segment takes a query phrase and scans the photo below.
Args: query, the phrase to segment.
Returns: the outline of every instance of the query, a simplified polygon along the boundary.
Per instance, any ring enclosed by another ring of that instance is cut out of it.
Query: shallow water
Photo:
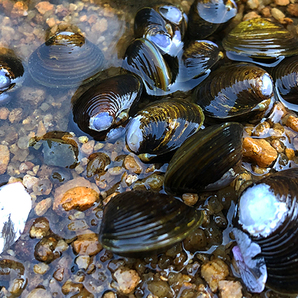
[[[132,174],[125,181],[122,164],[125,156],[129,154],[123,138],[112,142],[94,142],[90,139],[77,139],[80,148],[79,163],[74,169],[63,170],[43,164],[42,153],[28,147],[29,139],[53,130],[64,131],[75,131],[77,138],[85,135],[77,130],[72,122],[71,99],[77,88],[51,88],[40,85],[33,80],[28,73],[27,63],[30,56],[36,49],[58,30],[78,30],[90,41],[101,49],[105,57],[104,68],[119,67],[125,50],[132,39],[133,18],[138,9],[146,5],[148,1],[103,1],[56,1],[40,3],[36,1],[15,2],[7,0],[0,0],[0,47],[9,48],[22,60],[25,68],[25,79],[11,95],[10,101],[0,106],[9,110],[9,116],[0,119],[0,143],[7,146],[10,151],[10,161],[6,172],[0,176],[0,184],[23,178],[33,201],[33,208],[24,232],[20,240],[1,256],[2,259],[12,259],[24,265],[25,274],[17,274],[14,269],[9,277],[0,278],[0,298],[9,296],[7,289],[14,293],[14,297],[27,297],[36,288],[43,290],[40,295],[50,295],[54,297],[101,297],[109,290],[111,295],[105,297],[122,297],[127,295],[120,292],[113,274],[120,265],[137,269],[144,282],[128,297],[158,297],[151,294],[150,282],[171,280],[171,289],[168,294],[171,297],[218,297],[207,288],[193,290],[197,296],[187,296],[185,290],[193,289],[191,285],[200,284],[202,280],[198,273],[199,263],[208,260],[213,252],[230,264],[229,234],[234,205],[229,209],[231,200],[235,199],[235,193],[229,189],[220,194],[201,199],[209,208],[214,209],[210,217],[218,215],[225,219],[227,213],[228,221],[219,228],[211,219],[211,225],[204,228],[210,236],[205,250],[197,250],[195,254],[186,250],[180,245],[160,257],[154,256],[139,260],[119,258],[104,250],[94,252],[84,261],[73,247],[78,235],[97,233],[102,214],[102,202],[84,212],[71,211],[67,214],[57,212],[52,206],[54,199],[65,192],[64,184],[50,179],[53,174],[53,168],[70,180],[79,184],[88,182],[105,198],[116,191],[124,191],[130,189],[129,179],[139,179],[145,187],[158,190],[162,188],[162,177],[167,165],[141,163],[142,171],[137,177]],[[100,151],[108,153],[112,161],[109,166],[110,170],[98,179],[91,178],[86,182],[86,166],[89,153]],[[36,258],[36,248],[42,237],[28,235],[32,226],[46,225],[47,220],[52,231],[43,235],[48,241],[47,246],[56,245],[52,257],[46,256],[46,261]],[[170,1],[179,4],[187,11],[192,1]],[[68,280],[73,283],[71,289],[63,289]],[[230,280],[237,280],[230,272]],[[80,291],[82,296],[74,296]],[[32,182],[30,176],[37,179]],[[78,290],[79,284],[84,286]],[[61,281],[58,274],[62,275]],[[21,281],[18,285],[17,278]]]

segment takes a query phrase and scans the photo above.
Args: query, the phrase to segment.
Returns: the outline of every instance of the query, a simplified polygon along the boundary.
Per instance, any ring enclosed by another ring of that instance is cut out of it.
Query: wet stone
[[[229,269],[226,263],[222,260],[217,258],[202,265],[201,270],[201,274],[202,276],[208,284],[212,291],[212,292],[216,292],[218,288],[219,282],[220,281],[225,279],[229,274]]]
[[[43,149],[42,149],[44,157],[44,163],[48,165],[66,167],[72,167],[76,165],[78,161],[77,156],[77,154],[75,148],[70,144],[52,141],[43,141]]]
[[[8,164],[10,159],[10,153],[8,147],[9,146],[4,145],[0,145],[0,175],[5,173],[7,169]]]
[[[88,255],[90,256],[95,255],[102,250],[102,245],[99,243],[97,235],[94,233],[90,232],[84,234],[78,235],[78,239],[73,242],[73,247],[74,253],[82,255]]]
[[[8,109],[8,108],[5,107],[1,107],[0,110],[0,120],[5,120],[7,119],[10,112]]]
[[[223,298],[241,298],[243,297],[242,292],[242,287],[240,282],[238,281],[234,281],[222,280],[217,284],[219,285],[220,297]]]
[[[20,296],[24,290],[27,284],[27,280],[23,278],[17,278],[13,280],[13,281],[10,285],[8,289],[9,292],[16,297]]]
[[[49,221],[45,218],[37,218],[32,225],[29,232],[31,238],[34,238],[41,239],[46,236],[49,235],[50,231]]]
[[[51,293],[46,290],[42,288],[35,288],[37,289],[33,289],[28,295],[27,298],[52,298],[52,297]]]
[[[78,186],[67,191],[62,198],[60,202],[60,204],[65,211],[68,211],[74,209],[81,211],[87,210],[88,209],[93,206],[95,202],[99,200],[99,194],[94,190],[90,188],[81,186]]]
[[[83,289],[84,288],[83,284],[79,283],[76,283],[70,280],[69,280],[65,282],[62,287],[62,293],[65,295],[72,293],[70,294],[75,294],[80,293]]]
[[[5,280],[10,279],[10,275],[18,275],[20,276],[24,274],[25,270],[25,268],[23,264],[14,260],[8,259],[4,259],[0,260],[0,276],[3,281],[3,279]]]
[[[245,137],[243,143],[243,156],[248,158],[250,161],[254,162],[260,167],[269,167],[277,158],[277,152],[270,144],[270,143],[263,139],[254,139],[249,137]]]
[[[140,280],[140,278],[137,272],[134,270],[129,269],[125,267],[121,267],[114,272],[114,276],[118,284],[119,288],[120,291],[125,294],[128,294],[134,291]]]
[[[59,254],[54,252],[58,241],[53,237],[47,237],[42,239],[36,244],[35,249],[34,255],[36,259],[37,260],[41,262],[50,263],[55,259],[59,257]]]
[[[136,160],[136,158],[132,155],[127,155],[124,160],[124,167],[129,171],[132,173],[139,174],[142,172],[142,168],[140,162]]]
[[[44,263],[41,263],[34,265],[33,269],[36,274],[38,274],[42,275],[46,273],[50,268],[50,266]]]
[[[78,186],[92,189],[97,193],[99,193],[99,190],[97,186],[86,179],[82,177],[79,177],[74,179],[70,180],[59,187],[55,189],[54,199],[53,208],[56,212],[60,212],[62,206],[61,201],[67,191],[73,188],[80,187]]]
[[[52,205],[52,200],[51,198],[48,198],[44,199],[37,203],[34,209],[35,213],[37,216],[41,216],[45,214],[49,209]]]

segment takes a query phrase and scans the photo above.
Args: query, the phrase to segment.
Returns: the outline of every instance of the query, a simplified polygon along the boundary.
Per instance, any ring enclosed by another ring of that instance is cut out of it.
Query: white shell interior
[[[276,229],[284,220],[287,213],[288,208],[286,202],[280,202],[276,197],[273,191],[269,185],[263,183],[252,186],[246,189],[240,198],[239,207],[239,222],[246,231],[252,235],[257,237],[261,236],[266,237]]]
[[[142,131],[140,127],[141,125],[141,120],[140,122],[141,117],[140,115],[133,118],[132,118],[128,125],[128,127],[126,137],[127,144],[131,151],[136,152],[139,150],[140,144],[143,140],[143,136]]]

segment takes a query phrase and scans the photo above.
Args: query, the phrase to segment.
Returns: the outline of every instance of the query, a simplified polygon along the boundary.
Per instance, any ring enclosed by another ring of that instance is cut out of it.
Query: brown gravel
[[[256,163],[259,167],[268,167],[276,160],[277,156],[277,152],[270,144],[270,143],[263,139],[255,139],[248,137],[244,138],[243,145],[243,156],[247,158],[251,161]]]
[[[7,168],[10,158],[10,154],[8,146],[4,145],[0,145],[0,174],[4,174],[6,172]]]

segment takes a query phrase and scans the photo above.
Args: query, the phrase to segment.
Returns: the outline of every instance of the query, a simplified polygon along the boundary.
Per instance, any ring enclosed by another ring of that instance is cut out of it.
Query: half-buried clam
[[[275,91],[277,96],[287,107],[295,110],[296,112],[298,109],[298,56],[294,56],[285,59],[277,66],[273,68],[271,73],[275,82]]]
[[[148,191],[128,191],[117,195],[111,199],[104,209],[102,221],[99,234],[99,240],[105,248],[119,255],[130,255],[135,256],[139,254],[162,251],[187,237],[193,231],[202,223],[202,212],[186,205],[179,200],[172,196]]]
[[[243,128],[241,124],[235,122],[231,122],[220,125],[214,125],[199,131],[186,140],[180,148],[175,153],[170,162],[165,175],[164,184],[166,192],[179,195],[185,193],[195,193],[212,190],[216,190],[228,185],[236,176],[238,167],[242,156],[242,140]]]
[[[75,122],[81,130],[91,135],[97,139],[104,139],[108,133],[113,133],[113,129],[124,123],[128,120],[131,107],[135,105],[138,101],[142,92],[142,83],[137,77],[132,74],[123,74],[100,81],[97,85],[91,87],[82,94],[73,104],[73,118]]]
[[[175,99],[177,100],[165,100],[154,102],[139,112],[132,118],[127,126],[126,137],[127,144],[131,151],[139,155],[139,156],[143,161],[147,161],[156,156],[164,154],[179,148],[186,139],[199,130],[203,123],[204,117],[202,110],[198,105],[186,101]]]
[[[5,48],[0,48],[0,105],[9,101],[9,95],[10,91],[14,90],[19,87],[24,77],[24,68],[21,60],[16,56],[12,50]]]
[[[266,285],[277,292],[298,295],[298,230],[297,226],[298,218],[298,204],[297,200],[298,188],[298,168],[293,168],[287,170],[275,173],[264,178],[255,183],[244,190],[240,197],[238,205],[238,219],[237,228],[232,229],[238,245],[233,248],[234,256],[242,278],[248,289],[253,292],[262,292]]]
[[[249,62],[253,62],[263,66],[276,66],[283,58],[290,56],[297,55],[298,51],[298,38],[280,24],[263,18],[254,18],[240,23],[232,30],[229,33],[223,40],[223,46],[226,51],[226,56],[232,60]]]
[[[28,63],[28,69],[33,79],[38,83],[47,87],[62,88],[76,87],[92,79],[102,70],[104,59],[103,54],[99,48],[79,33],[67,32],[60,32],[48,39],[48,40],[34,51],[29,58]]]
[[[187,36],[191,39],[203,39],[209,36],[221,28],[223,24],[227,22],[237,14],[237,7],[236,3],[232,0],[195,0],[192,5],[190,9],[188,17],[188,21]]]

